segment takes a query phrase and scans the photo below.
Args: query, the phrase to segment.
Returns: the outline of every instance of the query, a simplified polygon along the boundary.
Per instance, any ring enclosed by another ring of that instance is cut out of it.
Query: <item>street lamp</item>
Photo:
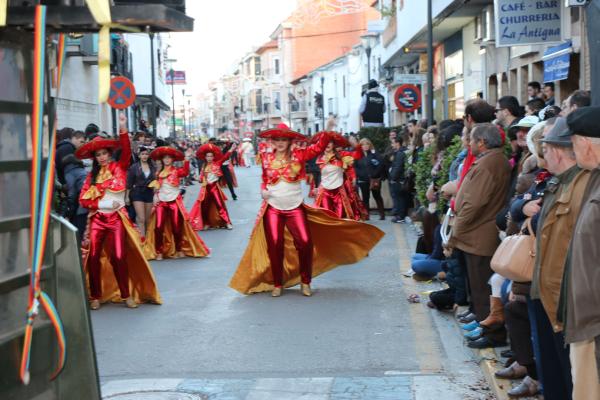
[[[377,43],[376,44],[377,39],[377,35],[371,34],[368,34],[361,36],[361,42],[364,49],[367,57],[368,75],[368,81],[370,81],[371,77],[371,53],[372,49]]]
[[[151,109],[150,122],[152,125],[152,133],[155,138],[157,134],[156,120],[157,114],[156,94],[155,83],[155,65],[154,42],[154,33],[150,31],[149,35],[150,41],[151,77]]]
[[[428,107],[427,114],[428,126],[433,125],[433,73],[434,53],[433,44],[433,29],[432,6],[432,0],[427,0],[427,47],[428,64],[427,71],[427,109]]]
[[[171,81],[172,103],[172,130],[173,128],[172,136],[176,138],[176,131],[175,110],[174,88],[174,86],[175,72],[172,66],[173,63],[177,61],[176,59],[167,59],[166,62],[170,63],[170,68],[169,73]]]

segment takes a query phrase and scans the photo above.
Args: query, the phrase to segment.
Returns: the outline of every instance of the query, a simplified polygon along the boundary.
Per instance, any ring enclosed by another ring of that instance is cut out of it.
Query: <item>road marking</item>
[[[440,354],[443,351],[439,344],[441,339],[436,334],[436,330],[432,320],[422,304],[411,304],[408,308],[409,315],[412,323],[411,325],[415,343],[415,353],[419,363],[421,373],[425,374],[438,373],[442,371],[442,364]],[[393,224],[393,228],[398,248],[400,272],[404,271],[410,267],[410,257],[412,250],[409,246],[403,227],[398,224]],[[407,297],[407,292],[414,293],[420,292],[412,279],[402,279],[402,290],[404,293],[404,297]]]

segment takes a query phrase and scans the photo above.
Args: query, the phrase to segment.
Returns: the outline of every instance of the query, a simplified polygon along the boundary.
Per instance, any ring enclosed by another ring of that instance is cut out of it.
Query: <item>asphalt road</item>
[[[229,288],[228,283],[244,250],[259,208],[259,168],[237,169],[240,186],[237,190],[239,200],[227,202],[235,229],[201,232],[201,236],[212,250],[211,258],[151,262],[164,302],[162,306],[144,305],[134,311],[117,305],[109,305],[92,314],[99,368],[104,398],[125,399],[199,398],[222,399],[398,399],[484,399],[488,394],[477,387],[482,378],[469,350],[464,348],[451,316],[429,311],[424,304],[409,304],[405,298],[410,294],[435,289],[434,284],[418,284],[400,274],[408,269],[415,234],[410,226],[393,224],[389,220],[372,222],[387,233],[367,259],[355,265],[340,267],[313,280],[314,296],[310,298],[301,297],[298,288],[286,290],[281,298],[273,299],[268,293],[244,296]],[[189,209],[199,190],[197,185],[188,188],[185,202]]]

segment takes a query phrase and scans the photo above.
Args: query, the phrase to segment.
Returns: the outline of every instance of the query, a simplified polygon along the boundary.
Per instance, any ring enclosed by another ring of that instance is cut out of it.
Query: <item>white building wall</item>
[[[463,27],[462,38],[463,36],[463,59],[464,93],[465,101],[475,97],[477,93],[483,91],[484,81],[482,57],[479,53],[479,45],[473,43],[475,35],[475,20],[469,24]]]
[[[98,69],[96,65],[84,64],[81,56],[70,56],[65,58],[65,63],[63,73],[64,78],[59,92],[56,101],[59,129],[63,127],[70,127],[77,130],[84,130],[89,123],[94,123],[98,125],[100,129],[109,132],[112,130],[112,122],[110,109],[107,104],[101,105],[98,104]]]

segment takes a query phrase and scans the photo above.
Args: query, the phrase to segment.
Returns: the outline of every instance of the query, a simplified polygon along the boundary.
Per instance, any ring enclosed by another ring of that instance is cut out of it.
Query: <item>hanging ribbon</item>
[[[99,32],[98,55],[98,99],[100,103],[105,103],[108,99],[110,88],[110,33],[111,17],[109,0],[86,0],[87,5],[96,23],[102,26]]]
[[[28,384],[30,380],[29,372],[31,347],[33,331],[33,324],[38,314],[40,304],[50,319],[58,341],[59,353],[58,365],[50,379],[55,379],[64,367],[66,358],[66,341],[62,324],[58,313],[49,296],[41,290],[41,281],[40,277],[49,226],[53,194],[55,174],[55,148],[56,142],[55,125],[50,131],[50,149],[42,184],[41,168],[43,141],[43,116],[45,77],[45,28],[46,6],[37,5],[35,13],[33,95],[32,126],[32,165],[31,184],[30,261],[31,269],[27,316],[20,370],[20,378],[24,384]],[[64,63],[64,36],[59,37],[59,51],[58,56],[59,76],[58,87],[60,87],[60,80]]]
[[[0,0],[0,27],[6,25],[7,8],[8,4],[8,0]]]

